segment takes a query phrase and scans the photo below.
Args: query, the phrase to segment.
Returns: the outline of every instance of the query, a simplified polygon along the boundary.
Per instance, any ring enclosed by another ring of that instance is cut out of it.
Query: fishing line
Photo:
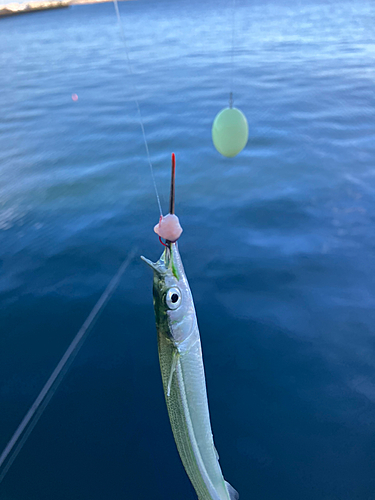
[[[155,192],[159,209],[160,215],[163,216],[162,211],[159,194],[156,183],[152,164],[149,151],[141,110],[137,96],[138,94],[137,89],[134,82],[132,80],[133,88],[133,93],[137,108],[146,152],[151,174]],[[128,70],[131,76],[134,77],[127,44],[123,24],[118,5],[118,0],[113,0],[117,18],[120,30],[120,34],[124,44],[127,62],[128,66]]]
[[[233,108],[233,96],[234,74],[234,56],[235,34],[235,6],[236,8],[235,0],[233,0],[232,7],[232,31],[231,52],[231,60],[230,81],[230,89],[229,104],[229,108]]]
[[[133,248],[112,279],[69,346],[32,405],[28,411],[0,456],[0,483],[1,483],[12,464],[23,447],[25,443],[61,382],[85,341],[94,322],[102,311],[113,293],[117,287],[125,271],[134,257],[137,248]]]
[[[234,73],[235,28],[235,17],[236,1],[232,0],[231,15],[232,13],[232,36],[230,53],[230,62],[228,70],[229,98],[229,106],[218,112],[213,122],[212,129],[212,141],[217,151],[222,155],[228,158],[233,158],[244,149],[248,141],[249,131],[246,117],[239,108],[233,107]],[[226,58],[227,64],[228,66],[228,59]]]

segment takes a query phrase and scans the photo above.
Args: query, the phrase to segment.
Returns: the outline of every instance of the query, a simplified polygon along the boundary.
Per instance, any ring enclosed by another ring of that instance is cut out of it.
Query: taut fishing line
[[[214,146],[221,155],[230,158],[234,157],[242,151],[246,145],[248,140],[248,124],[245,115],[237,108],[233,107],[234,75],[234,61],[235,39],[235,17],[236,1],[233,0],[231,9],[232,13],[232,29],[229,70],[229,107],[221,110],[215,117],[212,128],[212,138]]]
[[[132,80],[133,88],[133,94],[136,104],[138,112],[145,147],[148,160],[153,183],[158,205],[160,214],[162,217],[162,210],[159,196],[156,183],[152,164],[149,151],[142,115],[137,95],[137,90],[134,82]],[[120,30],[121,37],[124,44],[129,73],[133,78],[134,74],[132,68],[123,25],[118,5],[118,0],[113,0],[117,18]]]
[[[234,74],[234,61],[235,29],[235,0],[233,0],[232,9],[232,32],[231,53],[231,67],[230,86],[229,107],[230,108],[234,107],[233,106],[233,96]]]
[[[50,376],[43,388],[28,411],[0,456],[0,483],[1,483],[44,411],[78,353],[87,337],[91,327],[102,311],[113,293],[117,287],[125,271],[134,257],[137,248],[133,248],[112,279],[69,346],[65,353]]]

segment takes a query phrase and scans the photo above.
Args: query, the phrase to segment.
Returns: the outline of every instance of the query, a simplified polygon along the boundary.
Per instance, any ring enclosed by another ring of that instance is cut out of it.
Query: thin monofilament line
[[[32,405],[28,411],[0,456],[0,484],[26,441],[45,409],[79,351],[88,335],[90,328],[102,310],[117,287],[123,274],[135,255],[136,249],[134,248],[129,254],[127,258],[121,265],[114,277],[112,279],[78,332]]]
[[[230,73],[230,92],[229,105],[231,109],[233,105],[233,97],[234,75],[234,56],[235,34],[235,0],[233,0],[232,7],[232,30],[231,51]]]
[[[133,93],[137,108],[145,146],[147,157],[149,164],[155,192],[160,213],[160,215],[163,215],[159,196],[156,184],[153,168],[151,160],[144,126],[143,119],[137,95],[136,87],[133,81]],[[119,9],[117,0],[113,0],[115,8],[117,18],[120,30],[121,37],[124,44],[129,73],[133,77],[134,75],[131,64],[124,30],[122,20]]]

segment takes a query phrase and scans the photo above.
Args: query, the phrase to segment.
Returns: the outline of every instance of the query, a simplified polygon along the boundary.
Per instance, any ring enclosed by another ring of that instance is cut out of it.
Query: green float
[[[213,123],[212,132],[212,139],[215,147],[219,153],[226,157],[234,157],[243,150],[247,143],[248,139],[248,124],[245,116],[238,108],[225,108],[217,114]]]

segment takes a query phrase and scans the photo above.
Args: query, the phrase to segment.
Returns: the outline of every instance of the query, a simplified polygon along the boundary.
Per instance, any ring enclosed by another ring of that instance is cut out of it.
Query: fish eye
[[[178,288],[174,287],[169,289],[166,295],[166,303],[168,308],[171,309],[176,309],[180,306],[181,302],[181,292]]]

